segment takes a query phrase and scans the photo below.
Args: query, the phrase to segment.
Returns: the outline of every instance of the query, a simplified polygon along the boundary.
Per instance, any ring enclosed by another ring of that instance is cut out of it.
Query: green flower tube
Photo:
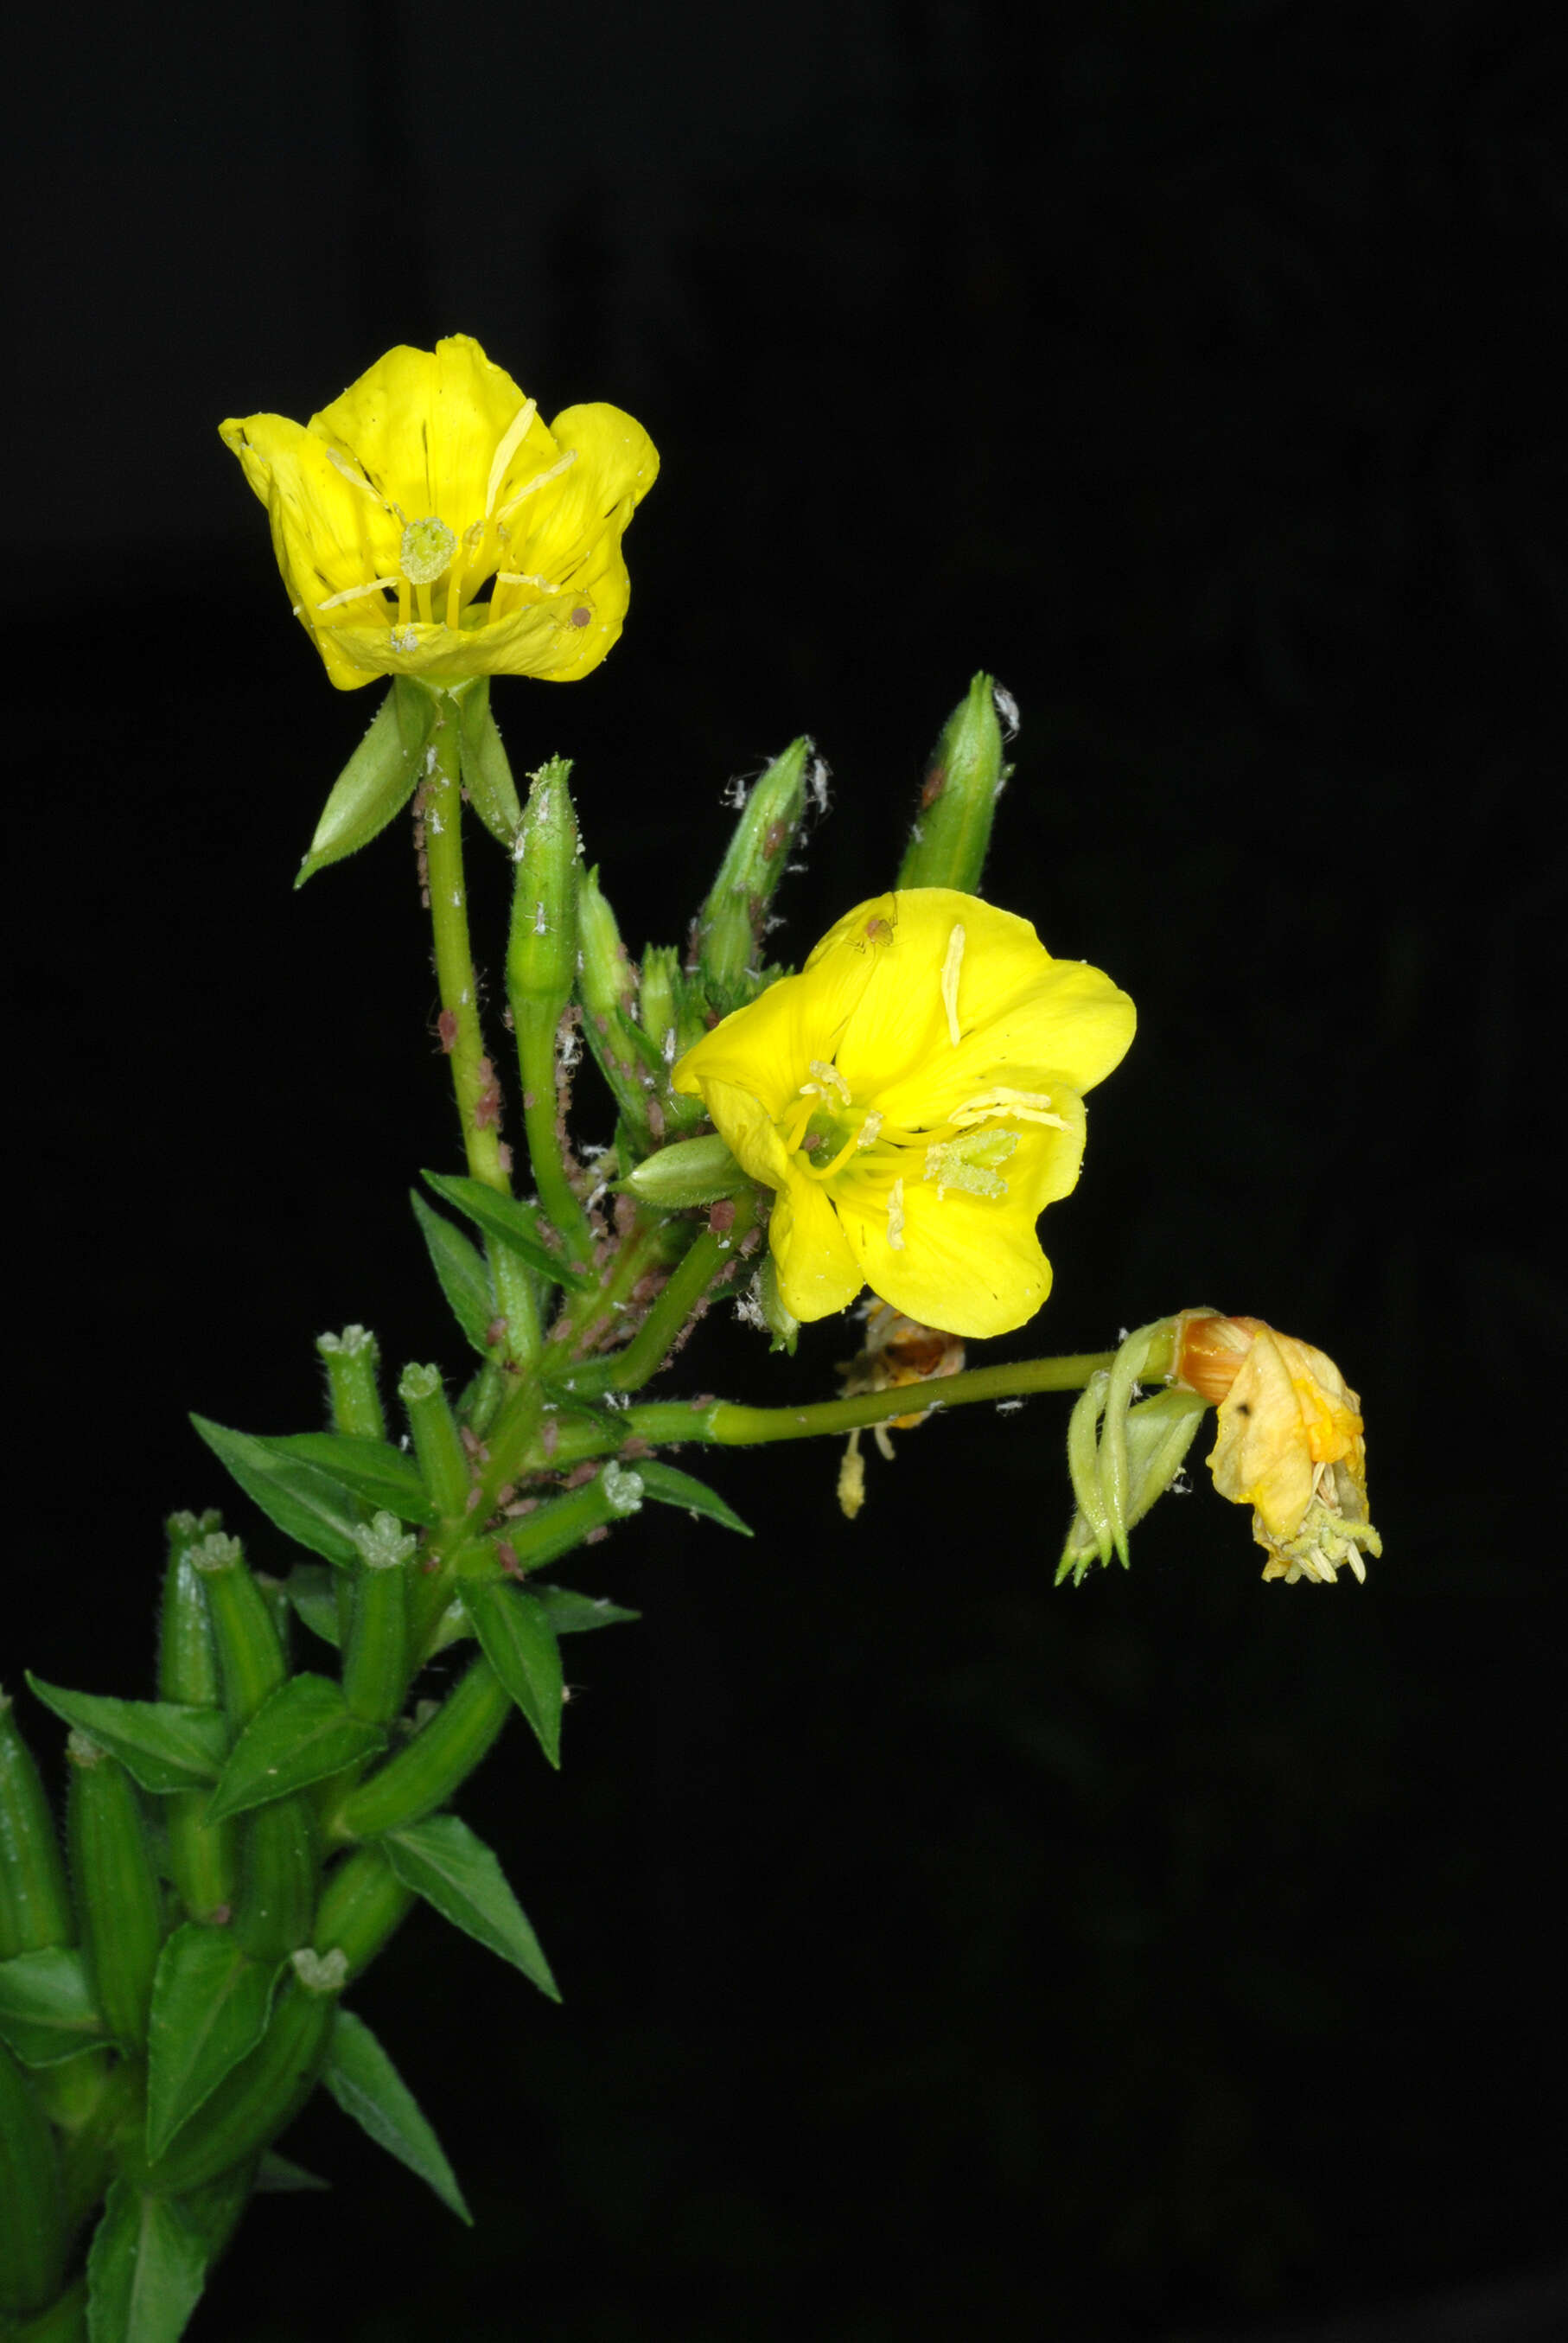
[[[340,1955],[320,1956],[307,1949],[294,1953],[262,2041],[238,2063],[180,2132],[166,2154],[146,2168],[141,2185],[159,2193],[182,2196],[211,2183],[266,2147],[291,2121],[314,2088],[328,2049],[337,1998],[347,1977],[347,1963]]]
[[[66,1745],[70,1766],[67,1829],[85,1956],[96,2003],[113,2036],[132,2050],[145,2050],[153,1977],[161,1945],[162,1919],[159,1892],[136,1793],[126,1770],[86,1735],[74,1729]]]
[[[439,1807],[483,1758],[501,1731],[510,1711],[510,1699],[487,1660],[477,1658],[439,1709],[400,1753],[351,1793],[331,1827],[336,1836],[373,1837],[419,1818]]]
[[[0,1959],[74,1942],[76,1931],[58,1838],[43,1784],[16,1721],[11,1698],[0,1694]]]
[[[350,1324],[339,1333],[326,1333],[317,1338],[317,1348],[327,1373],[334,1426],[340,1433],[376,1440],[385,1439],[385,1419],[377,1380],[379,1354],[375,1336],[360,1324]]]
[[[195,1539],[179,1534],[184,1523],[198,1528],[192,1515],[176,1516],[169,1525],[171,1548],[166,1574],[160,1621],[158,1689],[163,1700],[200,1706],[216,1706],[221,1699],[221,1676],[204,1580],[188,1551]],[[234,1904],[238,1878],[235,1828],[230,1822],[206,1822],[206,1792],[194,1790],[169,1795],[162,1807],[168,1840],[170,1871],[187,1914],[193,1919],[207,1922]]]
[[[428,1493],[444,1521],[464,1520],[472,1484],[467,1458],[437,1366],[411,1363],[402,1371],[397,1393],[407,1413],[420,1473]]]
[[[0,2044],[0,2313],[29,2313],[47,2306],[60,2286],[66,2245],[57,2157],[49,2124],[27,2078],[8,2050]]]
[[[363,1846],[347,1855],[329,1877],[320,1900],[313,1933],[315,1948],[319,1954],[341,1953],[347,1964],[347,1976],[350,1980],[368,1965],[397,1928],[415,1899],[413,1892],[398,1880],[378,1846]]]

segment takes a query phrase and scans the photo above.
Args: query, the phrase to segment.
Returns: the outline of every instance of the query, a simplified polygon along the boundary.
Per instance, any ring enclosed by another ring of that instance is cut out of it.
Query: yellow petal
[[[813,1060],[830,1061],[840,1041],[854,1001],[871,976],[871,962],[850,950],[822,960],[819,947],[801,974],[779,980],[750,1004],[731,1013],[682,1057],[672,1072],[673,1088],[689,1095],[706,1094],[709,1083],[719,1081],[741,1084],[765,1102],[775,1119],[782,1117],[798,1098]]]
[[[1010,1192],[1006,1200],[990,1200],[950,1191],[939,1200],[935,1187],[905,1182],[901,1249],[890,1246],[887,1210],[876,1211],[869,1182],[839,1202],[844,1230],[866,1281],[880,1297],[907,1316],[967,1339],[995,1335],[1020,1326],[1037,1311],[1050,1291],[1052,1272],[1035,1237],[1033,1213]]]
[[[792,1176],[777,1198],[769,1227],[769,1242],[784,1305],[801,1322],[811,1322],[847,1308],[856,1298],[865,1279],[837,1214],[819,1184]]]
[[[439,341],[432,353],[401,346],[388,352],[310,422],[311,432],[356,460],[386,499],[400,507],[409,522],[434,514],[459,535],[484,513],[491,463],[499,443],[525,404],[525,395],[504,369],[493,364],[474,337],[460,334]],[[537,419],[508,477],[524,477],[555,457],[549,432]]]
[[[788,1160],[772,1119],[762,1103],[749,1089],[716,1079],[704,1085],[704,1099],[714,1125],[749,1176],[774,1188],[782,1188],[788,1177]]]
[[[1231,1501],[1252,1504],[1271,1537],[1289,1539],[1300,1527],[1314,1493],[1314,1465],[1306,1429],[1287,1363],[1272,1330],[1264,1327],[1252,1344],[1217,1413],[1217,1441],[1209,1461],[1218,1493]]]

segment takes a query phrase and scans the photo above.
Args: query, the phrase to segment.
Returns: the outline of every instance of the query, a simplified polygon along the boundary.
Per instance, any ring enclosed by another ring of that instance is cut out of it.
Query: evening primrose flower
[[[226,421],[219,430],[269,514],[276,556],[293,604],[338,689],[356,689],[379,676],[422,676],[438,684],[496,672],[572,680],[596,668],[619,636],[630,590],[620,540],[634,508],[657,476],[658,457],[642,427],[619,409],[601,403],[568,407],[547,428],[535,405],[469,336],[443,338],[433,352],[397,347],[305,427],[273,414]]]
[[[990,1336],[1021,1325],[1046,1298],[1051,1272],[1034,1234],[1039,1212],[1076,1184],[1085,1138],[1083,1094],[1119,1063],[1134,1033],[1133,1003],[1101,972],[1082,962],[1052,960],[1027,920],[953,890],[902,890],[857,906],[818,944],[799,975],[785,978],[720,1023],[677,1063],[676,1091],[700,1095],[716,1127],[748,1173],[778,1192],[769,1233],[782,1299],[796,1319],[815,1320],[848,1307],[866,1282],[898,1312],[960,1337]]]
[[[1172,1380],[1217,1403],[1218,1439],[1208,1461],[1220,1494],[1253,1507],[1253,1537],[1269,1556],[1261,1576],[1332,1584],[1342,1564],[1365,1580],[1361,1549],[1381,1555],[1382,1542],[1368,1515],[1363,1426],[1359,1398],[1326,1354],[1256,1320],[1184,1312],[1177,1322]]]

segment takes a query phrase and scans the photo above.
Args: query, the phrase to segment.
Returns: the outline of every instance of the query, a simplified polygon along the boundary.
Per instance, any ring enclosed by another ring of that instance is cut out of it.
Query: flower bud
[[[978,891],[990,839],[995,803],[1012,769],[1002,759],[1002,735],[998,715],[998,689],[988,673],[975,675],[968,693],[947,721],[929,761],[919,808],[896,884],[898,889],[941,887],[970,893]]]
[[[748,1179],[725,1141],[715,1133],[671,1143],[641,1161],[628,1175],[624,1184],[641,1201],[659,1210],[676,1210],[709,1203],[719,1197],[738,1193]]]
[[[751,999],[757,988],[769,903],[785,868],[805,809],[807,764],[813,749],[810,739],[801,736],[773,761],[749,792],[697,928],[698,964],[712,1003],[722,1015]]]
[[[520,1030],[526,1016],[547,1026],[551,1035],[573,991],[577,977],[578,944],[578,832],[569,789],[570,760],[556,758],[535,773],[514,852],[515,888],[508,961],[508,992]]]
[[[637,1153],[645,1153],[656,1143],[649,1107],[650,1097],[666,1070],[658,1047],[636,1021],[637,979],[627,954],[611,906],[600,890],[597,865],[580,880],[578,900],[579,950],[578,994],[583,1009],[583,1028],[589,1048],[614,1096]]]

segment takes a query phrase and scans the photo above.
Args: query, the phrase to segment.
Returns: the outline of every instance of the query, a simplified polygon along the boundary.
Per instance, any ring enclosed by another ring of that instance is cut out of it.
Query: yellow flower
[[[621,533],[658,472],[658,455],[643,427],[617,407],[597,404],[568,407],[548,429],[530,400],[470,336],[452,336],[429,352],[397,347],[306,427],[272,414],[224,422],[219,432],[269,513],[276,557],[297,613],[317,644],[334,685],[353,689],[377,676],[424,676],[439,682],[498,672],[573,680],[595,668],[618,638],[629,598]]]
[[[1326,1354],[1256,1320],[1184,1312],[1177,1322],[1173,1379],[1217,1403],[1218,1440],[1208,1460],[1218,1493],[1233,1502],[1252,1505],[1254,1539],[1269,1555],[1262,1577],[1333,1584],[1338,1567],[1346,1564],[1364,1581],[1361,1547],[1380,1555],[1382,1543],[1368,1516],[1363,1427],[1360,1400]]]
[[[903,1315],[963,1337],[991,1336],[1022,1324],[1046,1298],[1051,1273],[1034,1234],[1039,1212],[1075,1186],[1084,1142],[1083,1093],[1119,1063],[1135,1030],[1133,1003],[1095,968],[1050,957],[1028,921],[954,890],[915,888],[867,901],[838,921],[797,975],[781,980],[706,1036],[674,1068],[675,1089],[702,1097],[714,1123],[749,1174],[779,1192],[769,1232],[783,1301],[797,1319],[812,1321],[849,1306],[864,1283]]]

